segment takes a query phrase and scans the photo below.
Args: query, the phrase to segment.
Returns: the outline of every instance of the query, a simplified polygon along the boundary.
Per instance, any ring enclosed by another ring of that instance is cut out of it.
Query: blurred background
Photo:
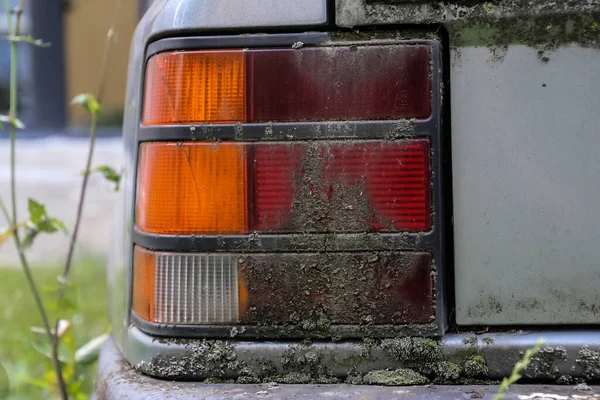
[[[72,98],[79,93],[96,93],[107,34],[119,0],[27,0],[22,20],[22,34],[51,43],[51,47],[43,48],[24,43],[18,44],[18,114],[27,128],[17,133],[17,184],[19,221],[27,218],[27,199],[32,198],[44,204],[49,215],[64,221],[69,229],[73,226],[88,146],[89,115],[80,108],[68,105]],[[35,386],[35,378],[45,371],[40,366],[40,353],[34,349],[36,337],[29,328],[42,324],[35,309],[12,240],[0,247],[0,332],[0,398],[19,399],[42,398],[45,388]],[[77,308],[72,320],[78,346],[109,330],[106,299],[105,274],[107,255],[110,247],[114,205],[119,193],[98,174],[93,174],[90,180],[73,271],[73,282],[77,300]],[[112,45],[93,166],[108,165],[119,171],[122,167],[121,128],[130,42],[135,27],[152,0],[124,0],[116,25],[116,40]],[[37,282],[41,287],[55,287],[56,279],[64,265],[69,237],[62,234],[41,235],[27,253]],[[8,34],[4,3],[0,3],[0,114],[8,114],[9,104],[10,44],[4,39]],[[9,134],[0,130],[0,197],[10,206]],[[93,370],[85,380],[89,390],[93,384]],[[20,0],[9,0],[10,7],[15,7]],[[0,230],[8,225],[0,216]]]
[[[18,44],[19,117],[27,127],[18,134],[17,177],[19,185],[19,214],[26,216],[27,198],[31,197],[45,204],[49,213],[69,224],[73,222],[85,161],[89,131],[89,115],[79,107],[69,107],[70,100],[79,93],[96,93],[107,33],[119,0],[27,0],[22,22],[22,33],[52,43],[49,48],[41,48],[26,44]],[[112,46],[102,104],[98,143],[93,165],[109,165],[118,170],[121,166],[120,138],[130,41],[137,22],[151,1],[147,0],[124,0],[116,27],[116,39]],[[109,245],[112,210],[116,195],[100,176],[93,176],[90,183],[80,239],[79,254],[104,258]],[[41,238],[29,255],[32,262],[51,264],[64,257],[64,247],[68,238],[54,235]],[[7,114],[9,102],[10,46],[7,40],[0,40],[0,114]],[[0,197],[9,204],[9,149],[8,132],[0,132]],[[0,251],[0,266],[18,263],[16,252],[8,244]],[[8,35],[4,4],[0,2],[0,38]],[[16,6],[20,0],[9,0],[11,8]]]

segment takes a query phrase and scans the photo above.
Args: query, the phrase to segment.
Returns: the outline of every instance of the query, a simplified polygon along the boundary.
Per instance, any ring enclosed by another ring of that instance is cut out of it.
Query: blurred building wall
[[[72,0],[64,17],[66,96],[65,100],[69,102],[77,94],[86,92],[95,93],[97,89],[106,39],[119,0]],[[107,71],[107,79],[104,93],[102,122],[107,125],[120,123],[123,111],[130,41],[139,18],[139,5],[138,0],[123,0],[120,14],[116,25],[116,37],[111,49],[110,60]],[[72,125],[81,125],[88,123],[88,115],[78,108],[68,107],[68,122]]]

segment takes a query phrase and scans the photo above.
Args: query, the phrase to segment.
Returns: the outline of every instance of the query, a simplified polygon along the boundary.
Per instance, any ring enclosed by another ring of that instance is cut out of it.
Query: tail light
[[[401,236],[411,232],[427,233],[433,231],[432,208],[432,135],[388,141],[380,132],[359,140],[317,140],[219,141],[142,141],[139,146],[135,222],[139,234],[170,240],[187,237],[202,241],[203,235],[236,238],[251,234],[266,235],[378,233]],[[407,251],[308,252],[280,251],[248,254],[235,248],[226,251],[180,252],[176,244],[163,251],[160,247],[134,245],[133,312],[151,323],[174,325],[277,325],[309,320],[317,313],[325,314],[330,323],[340,325],[377,324],[381,325],[428,324],[435,318],[432,252],[426,249]],[[430,45],[413,43],[409,45],[388,44],[276,49],[175,51],[156,54],[147,61],[141,129],[173,129],[179,125],[216,124],[224,128],[240,123],[394,120],[410,118],[426,121],[432,116],[432,58]]]
[[[388,142],[382,141],[291,143],[143,143],[140,147],[139,157],[136,222],[139,229],[147,232],[165,234],[242,234],[252,232],[285,232],[426,231],[430,229],[429,144],[427,140]]]
[[[301,51],[287,49],[171,52],[154,55],[147,63],[144,107],[142,121],[143,125],[293,121],[354,120],[371,120],[409,118],[426,118],[431,114],[430,89],[430,47],[425,45],[396,46],[364,46],[308,48]]]

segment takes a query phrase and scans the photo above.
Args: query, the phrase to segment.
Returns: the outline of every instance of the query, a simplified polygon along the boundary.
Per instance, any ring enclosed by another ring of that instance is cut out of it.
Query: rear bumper
[[[386,344],[368,339],[360,341],[315,341],[306,343],[287,341],[258,341],[240,340],[234,335],[227,341],[184,338],[172,339],[150,335],[135,327],[130,325],[125,346],[127,360],[144,374],[163,379],[190,380],[198,381],[215,377],[234,380],[245,376],[266,377],[294,374],[290,379],[284,378],[279,382],[290,383],[303,383],[312,382],[323,383],[343,381],[352,373],[365,374],[371,371],[404,368],[412,368],[411,364],[424,364],[431,360],[445,360],[466,368],[466,363],[474,354],[483,357],[485,374],[466,374],[467,378],[500,380],[511,373],[514,364],[520,360],[526,350],[533,347],[541,338],[545,342],[542,351],[534,358],[524,377],[547,382],[574,383],[579,380],[600,381],[600,331],[533,331],[529,332],[474,334],[448,334],[436,342],[422,338],[388,339]],[[465,383],[461,380],[451,379],[445,374],[439,375],[444,383]],[[311,375],[313,379],[298,379],[297,373]]]
[[[208,398],[212,399],[277,398],[312,399],[318,398],[343,399],[363,398],[376,399],[402,398],[419,400],[440,399],[463,399],[474,398],[493,399],[498,386],[421,386],[401,387],[361,386],[341,384],[329,385],[224,384],[209,384],[198,382],[165,381],[149,377],[138,373],[123,357],[113,340],[109,340],[104,346],[100,356],[99,370],[96,388],[96,396],[98,400],[129,399],[191,399]],[[506,399],[596,399],[597,388],[587,391],[580,391],[568,386],[519,385],[513,387]],[[535,396],[536,393],[554,396]]]

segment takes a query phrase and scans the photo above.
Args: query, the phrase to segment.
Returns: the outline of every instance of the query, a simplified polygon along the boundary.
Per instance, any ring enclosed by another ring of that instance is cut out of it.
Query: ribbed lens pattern
[[[231,255],[221,255],[199,254],[193,255],[177,253],[156,253],[155,291],[155,322],[173,324],[206,324],[235,323],[239,319],[237,266],[235,257]]]

